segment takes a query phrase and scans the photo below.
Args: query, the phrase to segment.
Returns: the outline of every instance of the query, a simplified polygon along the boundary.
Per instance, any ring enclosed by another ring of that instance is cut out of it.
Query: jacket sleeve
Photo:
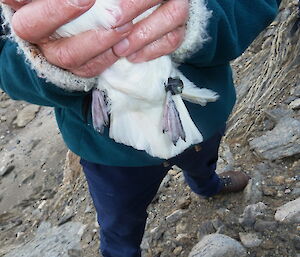
[[[45,79],[38,77],[35,71],[31,69],[30,65],[26,63],[23,54],[19,53],[18,52],[17,44],[6,37],[3,26],[1,26],[0,43],[0,88],[10,96],[13,100],[23,100],[34,104],[48,106],[56,107],[73,108],[78,110],[78,106],[82,104],[83,99],[87,93],[85,92],[71,92],[60,88],[46,81]],[[2,20],[1,25],[3,25]]]
[[[223,64],[234,59],[242,54],[245,50],[264,28],[265,28],[273,21],[276,16],[281,0],[209,0],[207,3],[207,9],[213,11],[208,25],[207,32],[209,38],[200,50],[192,56],[184,61],[187,63],[193,64],[199,67],[214,66]]]

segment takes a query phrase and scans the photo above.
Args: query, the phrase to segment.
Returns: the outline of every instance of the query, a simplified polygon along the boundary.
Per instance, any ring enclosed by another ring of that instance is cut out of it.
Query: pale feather
[[[145,63],[134,64],[127,61],[127,59],[123,58],[99,75],[98,84],[97,88],[106,91],[111,103],[111,118],[109,130],[109,136],[117,142],[134,147],[139,150],[143,150],[153,156],[167,159],[179,154],[193,144],[199,143],[204,139],[192,120],[184,104],[180,95],[173,96],[186,136],[186,141],[179,139],[175,147],[167,133],[162,133],[162,118],[166,95],[164,85],[167,81],[169,77],[179,75],[184,82],[185,86],[183,94],[188,100],[204,105],[209,101],[215,101],[217,98],[215,93],[207,89],[200,89],[195,86],[176,69],[169,56],[164,56]],[[119,12],[118,4],[120,0],[97,0],[95,5],[85,14],[67,24],[56,31],[57,34],[64,37],[77,34],[90,29],[95,29],[101,26],[108,29],[114,26],[116,22],[113,13]],[[155,7],[138,17],[136,20],[142,19],[151,13],[156,7]]]

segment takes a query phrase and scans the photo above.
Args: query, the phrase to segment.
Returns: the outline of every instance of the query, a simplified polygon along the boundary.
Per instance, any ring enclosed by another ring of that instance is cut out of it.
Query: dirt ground
[[[300,163],[297,157],[282,161],[268,162],[263,162],[250,151],[248,147],[236,142],[224,142],[220,151],[219,172],[231,165],[235,170],[243,170],[253,177],[258,173],[262,176],[260,183],[263,185],[262,194],[259,200],[267,206],[267,211],[259,219],[272,222],[273,230],[265,227],[257,228],[244,226],[238,221],[245,208],[252,200],[255,192],[234,194],[208,199],[202,199],[190,191],[179,170],[171,170],[164,181],[157,196],[149,208],[149,217],[144,240],[142,245],[144,256],[179,256],[186,257],[192,248],[205,233],[215,233],[220,227],[222,233],[240,241],[240,233],[257,233],[262,242],[258,247],[248,248],[249,256],[276,256],[295,257],[299,248],[299,224],[279,224],[273,220],[276,208],[297,197],[293,192],[299,187],[299,173]],[[98,250],[99,244],[94,209],[82,174],[67,185],[63,184],[63,173],[66,153],[67,151],[56,125],[51,108],[41,107],[37,113],[35,118],[22,128],[18,128],[13,122],[19,114],[28,104],[9,100],[6,95],[2,92],[0,113],[1,121],[1,166],[10,167],[0,179],[0,243],[0,256],[4,256],[13,249],[31,240],[40,224],[44,221],[50,221],[53,226],[58,226],[70,221],[79,221],[86,225],[81,241],[81,250],[65,256],[98,256]],[[166,218],[176,211],[180,213],[177,218]],[[215,224],[213,228],[208,224]]]

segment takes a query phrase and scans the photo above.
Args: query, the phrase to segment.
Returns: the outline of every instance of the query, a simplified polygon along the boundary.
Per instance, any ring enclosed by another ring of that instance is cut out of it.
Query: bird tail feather
[[[209,102],[214,102],[218,100],[219,96],[217,93],[212,90],[205,88],[200,88],[186,78],[182,73],[178,71],[178,74],[180,78],[183,82],[184,86],[181,96],[183,99],[196,104],[201,104],[199,105],[204,106]]]

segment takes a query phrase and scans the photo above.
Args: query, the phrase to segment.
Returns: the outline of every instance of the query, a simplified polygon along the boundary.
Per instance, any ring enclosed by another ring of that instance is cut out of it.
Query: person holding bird
[[[23,100],[36,104],[54,107],[58,125],[68,147],[81,158],[81,163],[98,216],[100,227],[101,252],[104,257],[141,257],[140,244],[143,236],[147,215],[146,209],[155,195],[163,178],[173,164],[182,168],[186,181],[194,192],[201,197],[210,197],[215,195],[241,191],[247,184],[250,177],[243,172],[229,171],[216,175],[216,166],[220,141],[225,131],[225,125],[234,105],[236,96],[229,62],[243,53],[253,40],[276,16],[280,0],[227,1],[223,0],[146,0],[38,0],[30,1],[2,0],[1,6],[0,87],[14,100]]]

